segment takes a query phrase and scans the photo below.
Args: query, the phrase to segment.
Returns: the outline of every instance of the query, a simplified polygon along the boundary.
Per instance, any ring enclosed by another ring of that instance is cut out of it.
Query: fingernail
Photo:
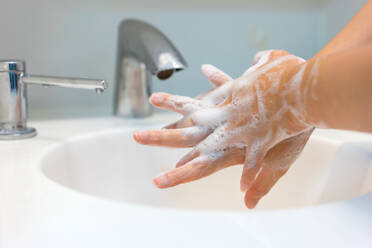
[[[158,104],[162,103],[164,98],[162,98],[164,97],[158,94],[153,94],[150,98],[150,102],[154,104]]]
[[[169,180],[166,174],[162,174],[158,176],[153,180],[153,181],[156,186],[160,188],[166,187],[169,183]]]
[[[251,209],[255,208],[259,200],[260,199],[249,199],[245,201],[245,203],[247,207],[247,208]]]
[[[244,183],[246,182],[241,182],[240,184],[240,188],[242,192],[244,192],[248,191],[249,187],[250,189],[250,184]]]
[[[214,74],[214,66],[213,66],[209,64],[204,64],[201,66],[202,70],[202,71],[206,77],[208,77]]]
[[[175,167],[178,168],[182,166],[184,164],[180,161],[178,162],[177,163]]]
[[[146,140],[148,137],[148,132],[146,131],[136,131],[135,133],[134,131],[134,136],[135,140],[140,141]]]

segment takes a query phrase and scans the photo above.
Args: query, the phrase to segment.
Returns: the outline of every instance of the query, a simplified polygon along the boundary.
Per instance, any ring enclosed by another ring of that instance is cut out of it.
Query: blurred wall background
[[[163,31],[174,43],[185,57],[189,65],[188,69],[176,74],[168,81],[153,80],[154,91],[163,91],[192,96],[209,89],[210,85],[200,74],[200,65],[206,63],[214,64],[236,78],[248,68],[255,53],[260,50],[272,48],[287,50],[305,58],[310,58],[338,32],[367,0],[247,0],[232,0],[228,1],[196,0],[186,1],[156,0],[152,1],[138,0],[62,0],[15,0],[2,3],[0,10],[0,59],[26,59],[28,72],[35,74],[97,78],[103,78],[109,80],[109,89],[103,94],[98,95],[90,91],[57,88],[29,87],[29,106],[31,119],[40,119],[93,116],[106,116],[111,114],[114,88],[114,75],[117,41],[117,30],[119,22],[126,18],[140,18],[153,24]]]

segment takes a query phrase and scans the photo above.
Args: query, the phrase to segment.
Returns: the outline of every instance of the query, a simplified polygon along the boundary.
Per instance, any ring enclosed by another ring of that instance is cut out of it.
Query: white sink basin
[[[248,246],[257,248],[272,247],[296,248],[301,247],[370,247],[372,240],[370,233],[372,226],[372,193],[363,194],[372,190],[372,136],[348,132],[316,130],[305,150],[296,163],[259,205],[258,209],[271,211],[250,211],[245,209],[239,186],[241,166],[232,167],[202,180],[166,190],[157,189],[152,183],[152,178],[158,173],[172,168],[185,150],[146,147],[136,144],[132,138],[132,130],[137,129],[146,129],[176,120],[178,116],[157,114],[145,120],[131,120],[115,118],[82,119],[41,121],[29,124],[38,128],[39,135],[33,139],[0,143],[0,247],[15,248],[45,248],[86,247],[95,248],[108,247],[113,248],[132,247],[136,248],[151,247],[189,247],[198,248],[211,247],[218,248]]]
[[[82,136],[70,139],[54,146],[45,153],[41,160],[42,171],[50,179],[71,189],[95,196],[120,202],[149,205],[159,207],[176,208],[200,210],[246,211],[243,202],[243,195],[239,189],[239,183],[242,167],[237,166],[226,169],[199,181],[164,190],[157,189],[152,183],[152,178],[161,172],[171,169],[186,150],[147,147],[139,145],[133,141],[132,136],[133,128],[123,128],[106,131],[96,134]],[[353,146],[343,145],[318,135],[313,135],[301,156],[289,171],[259,205],[258,209],[292,208],[348,199],[364,194],[372,189],[370,156],[361,149],[357,149]]]

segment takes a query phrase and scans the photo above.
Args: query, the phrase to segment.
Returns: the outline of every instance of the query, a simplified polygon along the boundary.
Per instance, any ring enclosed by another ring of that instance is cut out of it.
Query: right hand
[[[263,168],[251,177],[255,178],[246,194],[245,199],[246,207],[253,208],[263,196],[267,194],[280,178],[283,176],[298,157],[304,148],[314,129],[311,129],[281,142],[269,150],[263,161]],[[205,65],[201,68],[203,73],[214,86],[219,86],[233,80],[232,78],[217,68],[211,65]],[[198,97],[200,99],[213,98],[214,90]],[[260,55],[263,53],[259,53],[255,56],[253,66],[260,60]],[[181,128],[180,121],[175,124],[171,125],[176,128]],[[189,120],[180,120],[186,124]],[[214,102],[216,105],[223,101]],[[245,73],[250,73],[250,68]],[[243,159],[240,163],[244,163]],[[279,170],[276,168],[282,168]]]

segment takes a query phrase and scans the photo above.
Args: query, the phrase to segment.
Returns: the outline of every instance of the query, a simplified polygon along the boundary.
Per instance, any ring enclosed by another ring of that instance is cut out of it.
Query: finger
[[[274,50],[265,50],[257,53],[254,57],[253,63],[252,66],[247,69],[243,74],[243,76],[247,75],[252,73],[260,67],[268,63],[272,54]]]
[[[237,164],[241,164],[244,162],[245,156],[245,148],[244,148],[237,146],[232,146],[227,148],[223,149],[223,154],[222,158],[219,159],[220,163],[225,167],[225,165]],[[177,168],[182,166],[196,158],[200,155],[200,150],[197,148],[195,148],[192,150],[183,157],[180,160],[177,164],[176,167]]]
[[[278,168],[274,166],[270,165],[264,165],[258,175],[256,179],[250,188],[246,191],[244,200],[247,208],[251,209],[255,207],[261,198],[266,195],[277,182],[288,170],[290,165],[283,167]]]
[[[225,83],[225,82],[233,80],[231,77],[216,67],[212,65],[208,64],[204,64],[201,68],[203,75],[214,85],[218,87],[219,86]]]
[[[208,102],[212,104],[213,105],[217,105],[224,101],[229,94],[233,83],[233,81],[229,81],[220,86],[215,88],[209,92],[201,98],[204,102]]]
[[[228,149],[222,154],[215,155],[211,157],[207,156],[198,157],[189,162],[184,165],[177,168],[161,175],[155,178],[154,181],[155,185],[161,188],[166,188],[193,181],[208,176],[221,169],[234,165],[238,164],[243,163],[245,155],[245,150],[240,148],[232,148]]]
[[[156,186],[160,188],[166,188],[178,185],[182,183],[185,183],[205,177],[213,173],[215,169],[212,165],[210,161],[206,160],[196,159],[186,165],[177,168],[156,177],[153,181]]]
[[[195,148],[193,149],[181,158],[176,165],[176,168],[180,167],[191,161],[200,155],[200,153],[199,149]]]
[[[223,101],[223,97],[221,101],[215,98],[221,95],[221,91],[220,86],[228,82],[234,81],[231,77],[212,65],[203,65],[202,67],[202,71],[203,73],[211,83],[215,85],[217,87],[207,92],[197,96],[196,99],[206,100],[211,102],[215,104],[216,105]]]
[[[203,107],[207,107],[200,101],[189,97],[183,96],[173,95],[165,93],[154,93],[150,98],[150,102],[155,106],[159,108],[168,110],[176,112],[181,114],[186,115],[194,111]]]
[[[176,129],[163,129],[159,130],[137,131],[134,134],[134,139],[139,143],[145,145],[165,146],[170,147],[191,147],[196,145],[208,135],[207,129],[199,127],[188,127],[190,128]]]
[[[181,128],[178,123],[182,121],[182,119],[180,120],[170,124],[163,127],[162,129],[174,129]]]
[[[245,203],[248,208],[254,208],[262,197],[267,194],[276,183],[287,171],[290,167],[295,161],[303,149],[307,141],[313,130],[309,130],[291,138],[282,141],[268,151],[264,159],[263,166],[257,177],[252,185],[246,193],[245,198]]]
[[[306,131],[290,138],[284,140],[277,144],[268,151],[264,159],[264,164],[269,164],[278,168],[284,168],[292,164],[298,157],[302,151],[308,140],[313,130]]]
[[[256,54],[253,61],[253,65],[244,72],[243,76],[250,74],[257,70],[259,68],[267,64],[272,62],[277,59],[284,56],[288,55],[289,53],[283,50],[263,50],[265,51],[261,51]]]
[[[193,122],[191,118],[187,117],[185,117],[181,119],[162,128],[164,129],[168,129],[183,128],[187,127],[194,126],[195,123]]]
[[[270,55],[273,51],[274,50],[262,50],[264,51],[260,51],[255,54],[252,65],[254,65],[260,62],[266,61],[267,63],[268,59],[268,55],[269,57]]]
[[[281,57],[285,56],[289,54],[287,51],[283,50],[265,50],[258,52],[254,57],[253,65],[259,63],[264,64],[268,62],[270,62],[280,57]]]
[[[263,165],[263,160],[265,156],[266,152],[264,148],[259,146],[255,144],[248,146],[247,148],[246,153],[245,163],[244,163],[242,175],[240,183],[241,191],[245,192],[246,191],[251,187]]]

